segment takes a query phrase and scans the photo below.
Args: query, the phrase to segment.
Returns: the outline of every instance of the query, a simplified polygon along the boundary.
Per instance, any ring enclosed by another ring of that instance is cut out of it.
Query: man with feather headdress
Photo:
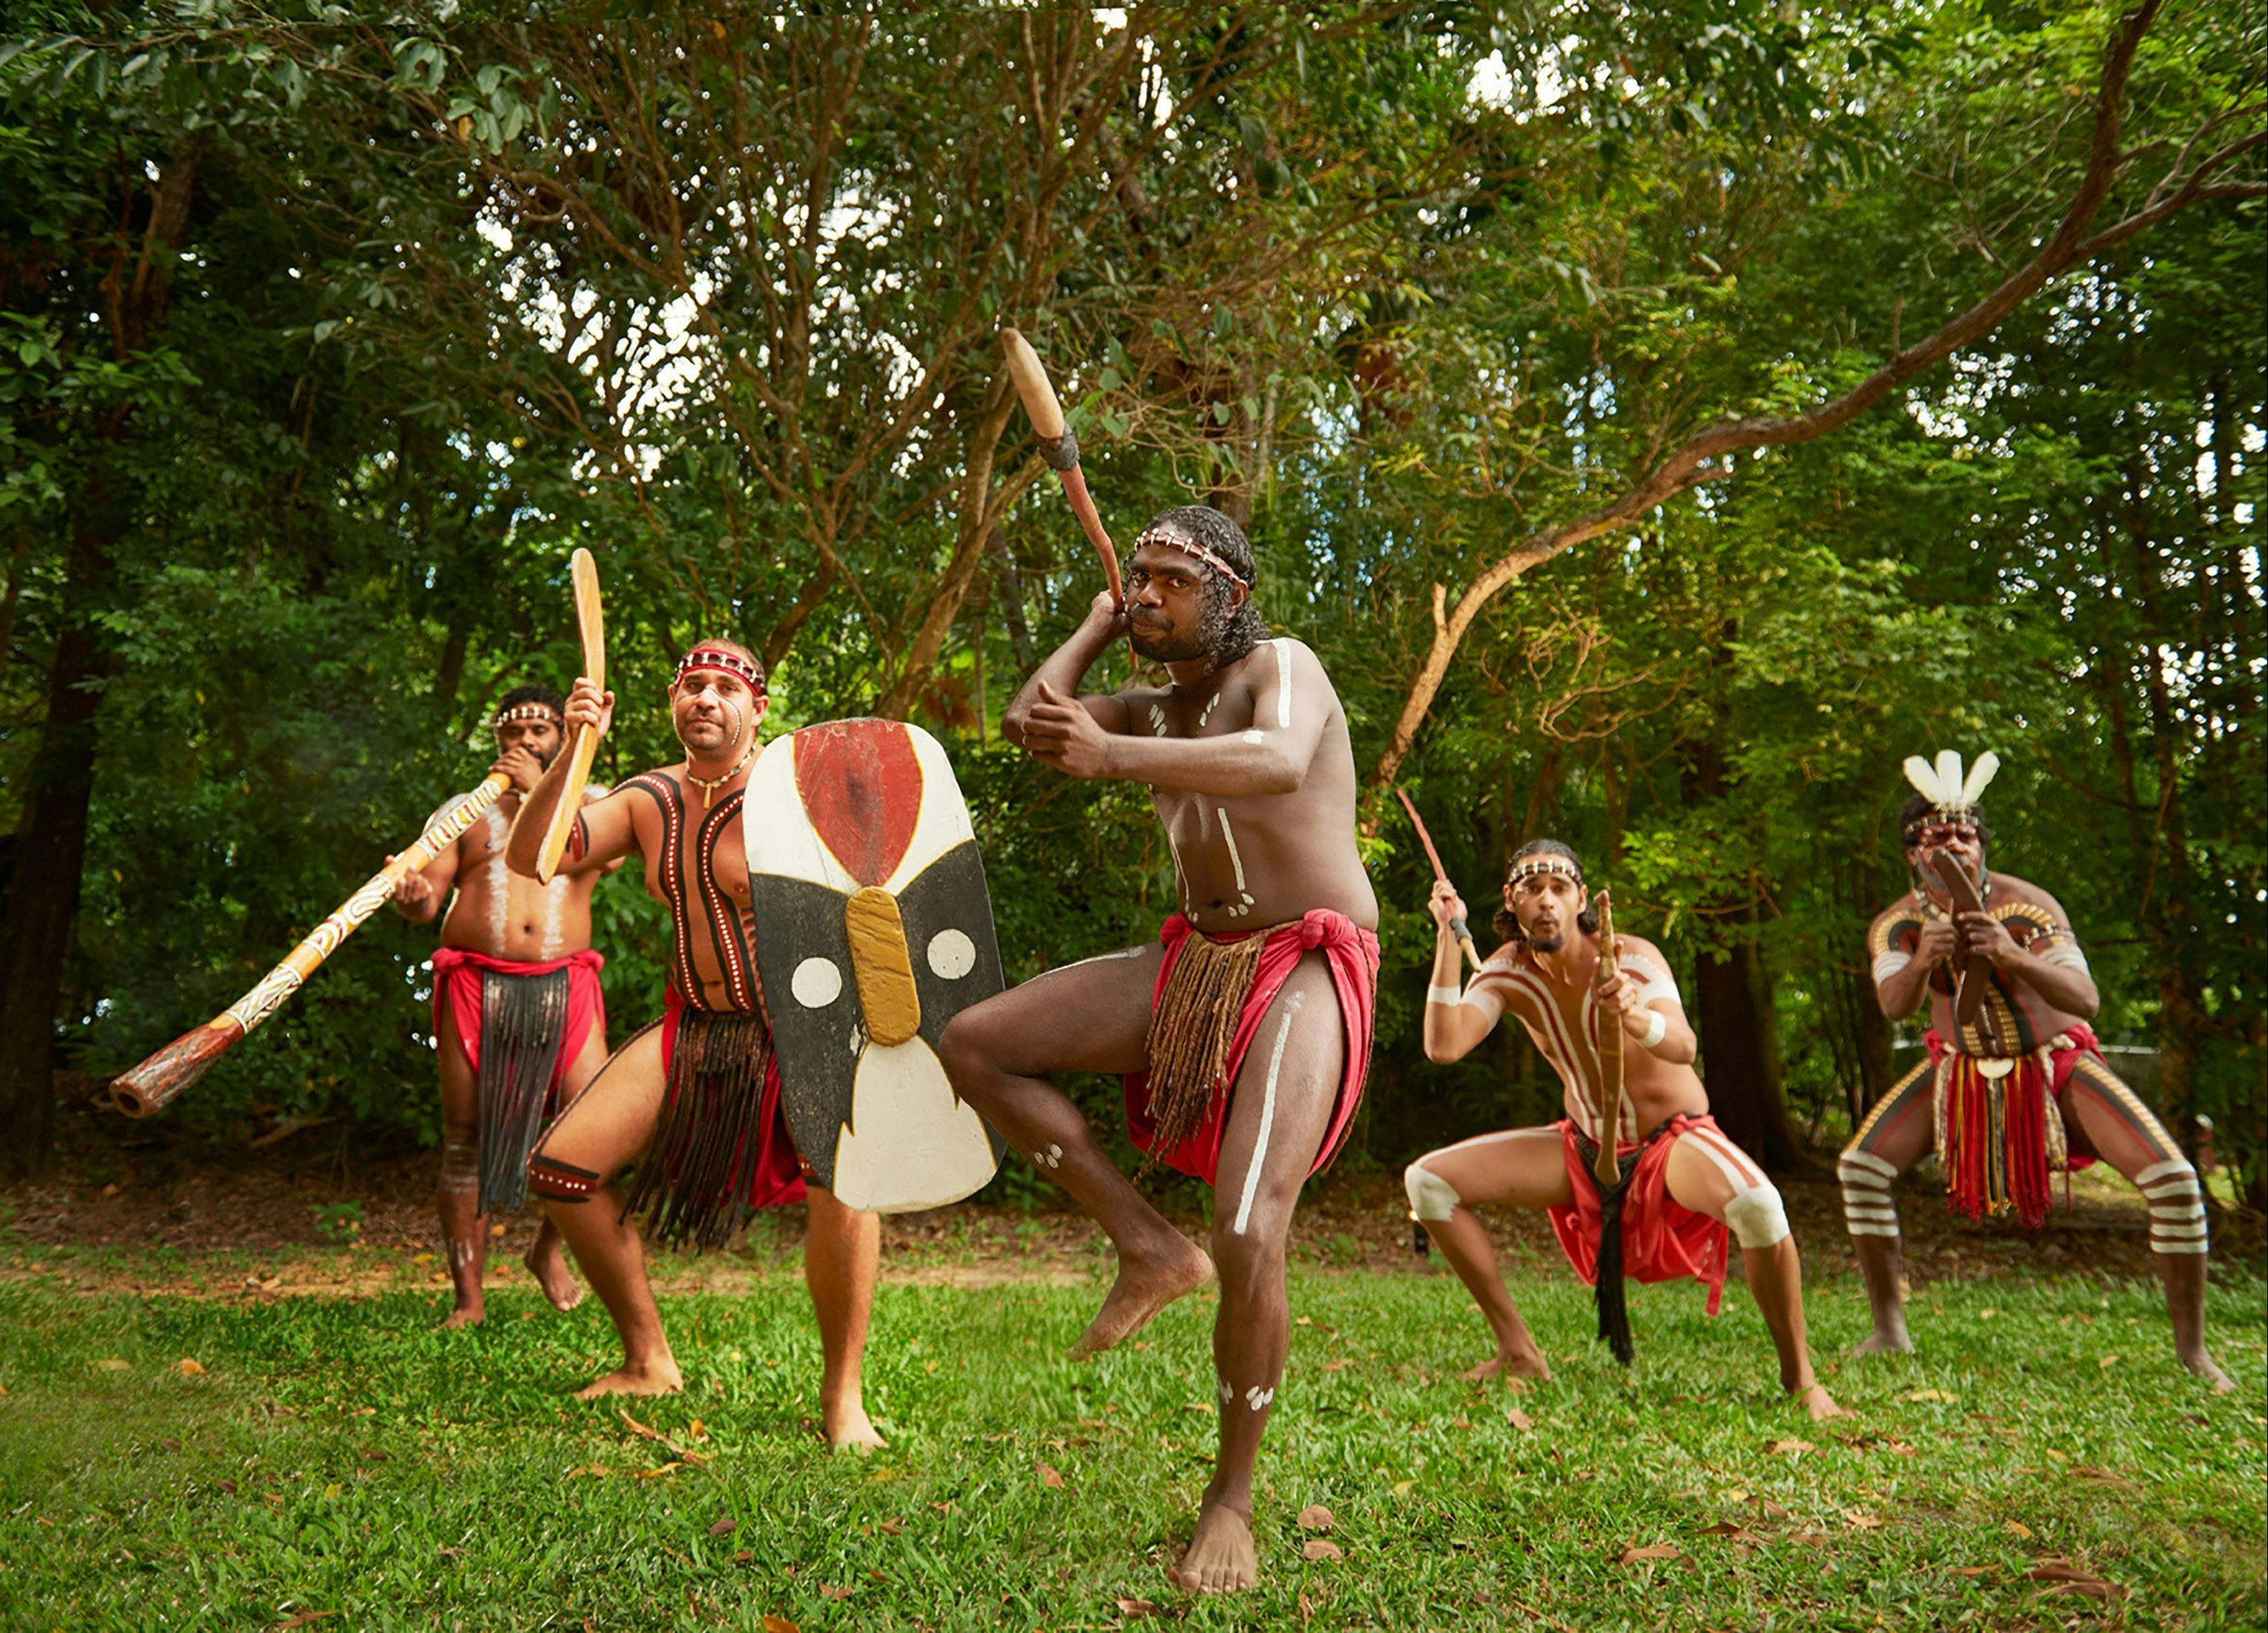
[[[2100,997],[2064,908],[2042,887],[1985,866],[1991,835],[1979,803],[2000,761],[1987,751],[1965,773],[1960,754],[1947,749],[1932,762],[1913,755],[1904,765],[1916,792],[1900,811],[1901,839],[1914,885],[1874,920],[1868,937],[1873,974],[1883,1014],[1898,1021],[1929,1005],[1928,1056],[1875,1103],[1838,1160],[1847,1222],[1868,1291],[1874,1326],[1860,1353],[1911,1350],[1900,1291],[1899,1229],[1891,1182],[1929,1149],[1939,1151],[1954,1210],[1975,1219],[2010,1210],[2029,1229],[2043,1225],[2051,1203],[2051,1173],[2106,1160],[2142,1192],[2149,1207],[2149,1240],[2168,1298],[2178,1357],[2220,1392],[2233,1387],[2204,1347],[2202,1307],[2208,1235],[2198,1174],[2154,1115],[2106,1065],[2089,1022]]]

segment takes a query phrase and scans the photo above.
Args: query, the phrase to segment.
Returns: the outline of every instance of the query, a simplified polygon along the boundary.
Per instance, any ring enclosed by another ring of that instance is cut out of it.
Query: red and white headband
[[[1140,534],[1134,543],[1137,549],[1146,544],[1155,544],[1189,555],[1200,560],[1233,583],[1249,591],[1250,583],[1218,554],[1197,540],[1183,537],[1170,529],[1153,529]]]
[[[701,644],[689,651],[681,662],[672,683],[673,689],[691,673],[701,670],[713,670],[731,674],[741,680],[759,696],[765,695],[766,688],[761,673],[751,661],[729,649],[711,644]]]

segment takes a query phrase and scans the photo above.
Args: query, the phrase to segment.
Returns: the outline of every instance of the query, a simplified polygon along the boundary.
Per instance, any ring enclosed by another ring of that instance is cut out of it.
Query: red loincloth
[[[768,1060],[755,1127],[757,1146],[749,1173],[747,1207],[763,1210],[806,1200],[808,1167],[793,1143],[781,1104],[781,1084],[776,1055]],[[676,1041],[685,1003],[673,986],[668,993],[662,1034],[662,1052],[666,1092],[674,1096],[677,1090],[671,1078]]]
[[[1727,1226],[1720,1221],[1683,1206],[1668,1194],[1666,1166],[1676,1139],[1695,1128],[1718,1129],[1712,1116],[1679,1114],[1668,1120],[1666,1132],[1646,1147],[1633,1173],[1624,1201],[1621,1222],[1626,1278],[1651,1284],[1690,1276],[1709,1287],[1706,1313],[1717,1314],[1728,1268]],[[1602,1211],[1596,1183],[1579,1147],[1575,1124],[1565,1117],[1558,1122],[1574,1202],[1546,1210],[1571,1267],[1586,1284],[1595,1284]],[[1639,1142],[1619,1143],[1617,1156],[1627,1156]]]
[[[1122,1083],[1129,1130],[1134,1144],[1177,1171],[1214,1184],[1229,1101],[1244,1057],[1270,1004],[1306,952],[1321,951],[1329,967],[1344,1028],[1344,1068],[1329,1124],[1308,1174],[1322,1171],[1335,1158],[1351,1130],[1367,1070],[1374,1024],[1374,1000],[1381,956],[1377,936],[1334,909],[1310,909],[1300,921],[1258,932],[1267,938],[1237,1023],[1224,1072],[1204,1120],[1190,1135],[1168,1151],[1153,1151],[1147,1071],[1125,1075]],[[1174,914],[1160,928],[1164,952],[1152,996],[1154,1012],[1182,949],[1198,931],[1183,915]],[[1212,937],[1224,942],[1242,937]]]
[[[1975,1056],[1950,1050],[1936,1029],[1926,1031],[1925,1041],[1935,1074],[1933,1092],[1940,1159],[1947,1173],[1948,1201],[1955,1212],[1977,1220],[2013,1208],[2024,1227],[2043,1225],[2052,1202],[2050,1173],[2092,1166],[2094,1157],[2070,1153],[2062,1127],[2059,1105],[2076,1063],[2084,1056],[2101,1061],[2098,1039],[2088,1026],[2074,1022],[2042,1048],[2015,1059],[2013,1070],[1996,1080],[1984,1076]],[[2051,1130],[2048,1108],[2051,1098],[2059,1107]],[[1995,1117],[1995,1090],[2000,1103]]]
[[[593,948],[547,961],[524,962],[498,959],[462,948],[441,947],[432,954],[431,964],[435,978],[432,999],[437,1041],[446,1004],[468,1065],[478,1074],[484,1008],[482,974],[488,972],[517,976],[541,976],[564,967],[570,969],[567,1013],[546,1115],[556,1114],[558,1087],[595,1026],[603,1028],[605,1019],[603,994],[600,976],[606,960]]]

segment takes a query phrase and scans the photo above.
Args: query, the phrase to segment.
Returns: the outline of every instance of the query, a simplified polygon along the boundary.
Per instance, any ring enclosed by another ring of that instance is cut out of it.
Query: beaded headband
[[[1200,542],[1166,530],[1148,530],[1137,538],[1134,548],[1138,549],[1145,544],[1156,544],[1189,555],[1200,560],[1233,583],[1249,591],[1251,584],[1215,552]]]
[[[563,714],[547,704],[534,701],[525,701],[497,711],[492,719],[491,729],[497,730],[508,724],[524,721],[546,721],[563,726]]]
[[[1528,878],[1539,876],[1564,876],[1578,883],[1582,882],[1582,873],[1579,865],[1565,857],[1548,853],[1543,853],[1521,860],[1509,873],[1505,883],[1507,888]]]
[[[673,688],[696,670],[715,670],[733,675],[746,682],[753,692],[761,696],[766,694],[765,684],[758,670],[749,660],[727,649],[712,645],[698,645],[684,656],[672,681]]]

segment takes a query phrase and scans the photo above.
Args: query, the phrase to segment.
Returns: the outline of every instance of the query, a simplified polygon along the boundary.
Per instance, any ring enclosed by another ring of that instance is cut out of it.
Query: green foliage
[[[1098,584],[998,376],[997,326],[1029,329],[1053,366],[1113,530],[1195,497],[1251,518],[1265,613],[1323,656],[1372,766],[1431,640],[1432,585],[1459,591],[1521,537],[1597,506],[1702,424],[1811,407],[1988,290],[2051,228],[2081,166],[2109,12],[1711,4],[1636,9],[1438,6],[1008,14],[939,7],[858,18],[489,11],[412,27],[236,7],[33,8],[0,57],[0,820],[16,827],[60,633],[81,607],[111,645],[85,892],[58,1026],[73,1068],[111,1073],[227,1003],[483,765],[486,703],[514,681],[572,673],[566,552],[599,551],[623,719],[600,766],[614,780],[674,754],[654,698],[693,635],[737,635],[776,671],[772,730],[880,708],[943,734],[976,812],[1012,975],[1152,935],[1173,876],[1140,790],[1064,783],[998,742],[999,711]],[[1907,752],[1997,747],[1996,861],[2066,901],[2103,982],[2107,1033],[2160,1047],[2173,1120],[2206,1114],[2257,1191],[2263,1153],[2260,440],[2267,418],[2257,201],[2213,199],[2152,227],[2039,296],[1955,365],[1826,438],[1752,455],[1630,530],[1531,570],[1477,620],[1402,770],[1476,909],[1510,848],[1544,831],[1572,840],[1682,968],[1737,949],[1755,961],[1791,1110],[1824,1138],[1881,1086],[1896,1035],[1872,1009],[1862,930],[1904,881],[1889,829]],[[431,1133],[423,931],[381,916],[175,1114],[225,1126],[258,1104]],[[1443,1072],[1418,1058],[1425,872],[1390,805],[1372,805],[1388,966],[1365,1145],[1381,1162],[1557,1100],[1514,1040]],[[2260,79],[2257,18],[2186,4],[2161,17],[2138,60],[2123,173],[2103,220],[2139,205],[2172,153]],[[198,180],[163,323],[122,353],[106,304],[142,241],[157,178],[194,153]],[[597,925],[620,1031],[659,1004],[659,911],[623,879],[600,888]],[[69,541],[98,503],[126,513],[99,584],[74,584]]]

